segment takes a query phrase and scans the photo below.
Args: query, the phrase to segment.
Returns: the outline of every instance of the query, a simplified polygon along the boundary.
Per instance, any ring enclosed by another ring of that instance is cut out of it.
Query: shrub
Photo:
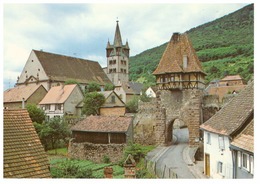
[[[104,155],[102,160],[103,160],[104,163],[110,163],[110,159],[109,156],[105,155]]]

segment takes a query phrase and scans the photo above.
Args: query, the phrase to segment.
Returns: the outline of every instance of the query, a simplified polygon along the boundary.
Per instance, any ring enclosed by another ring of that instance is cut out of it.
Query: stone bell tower
[[[129,78],[129,51],[130,49],[127,40],[125,45],[122,44],[122,40],[120,31],[118,22],[117,20],[114,39],[114,43],[112,44],[108,41],[106,49],[107,65],[107,72],[106,70],[107,75],[114,85],[118,85],[119,82],[123,83],[124,82],[128,82]]]

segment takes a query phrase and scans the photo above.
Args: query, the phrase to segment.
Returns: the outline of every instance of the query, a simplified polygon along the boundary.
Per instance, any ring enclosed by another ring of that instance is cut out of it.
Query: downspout
[[[22,98],[22,109],[25,109],[25,98]]]
[[[231,174],[233,174],[232,178],[234,179],[237,178],[236,174],[237,176],[236,170],[237,166],[236,165],[237,160],[236,162],[237,158],[236,160],[237,156],[237,152],[235,150],[231,150],[232,154],[232,159],[233,169],[233,173]]]

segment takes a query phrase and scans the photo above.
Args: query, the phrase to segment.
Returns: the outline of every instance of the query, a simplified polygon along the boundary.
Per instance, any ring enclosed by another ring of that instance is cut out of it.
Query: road
[[[192,174],[187,166],[187,165],[183,159],[183,151],[186,146],[188,146],[188,132],[187,128],[183,128],[185,129],[180,129],[177,131],[174,130],[173,133],[174,136],[177,137],[177,141],[174,145],[167,147],[167,150],[161,155],[160,156],[156,163],[156,173],[159,178],[173,178],[175,177],[183,179],[193,179],[195,178],[193,174]]]

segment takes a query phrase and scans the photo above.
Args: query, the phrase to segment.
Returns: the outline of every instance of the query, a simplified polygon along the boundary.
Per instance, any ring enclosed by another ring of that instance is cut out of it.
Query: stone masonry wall
[[[72,139],[69,144],[68,154],[70,158],[76,159],[89,160],[93,161],[97,163],[101,163],[103,160],[104,156],[108,156],[109,157],[111,162],[117,162],[121,160],[123,155],[123,151],[126,145],[127,144],[94,144],[86,142],[84,143],[77,143],[73,142],[73,139]]]

